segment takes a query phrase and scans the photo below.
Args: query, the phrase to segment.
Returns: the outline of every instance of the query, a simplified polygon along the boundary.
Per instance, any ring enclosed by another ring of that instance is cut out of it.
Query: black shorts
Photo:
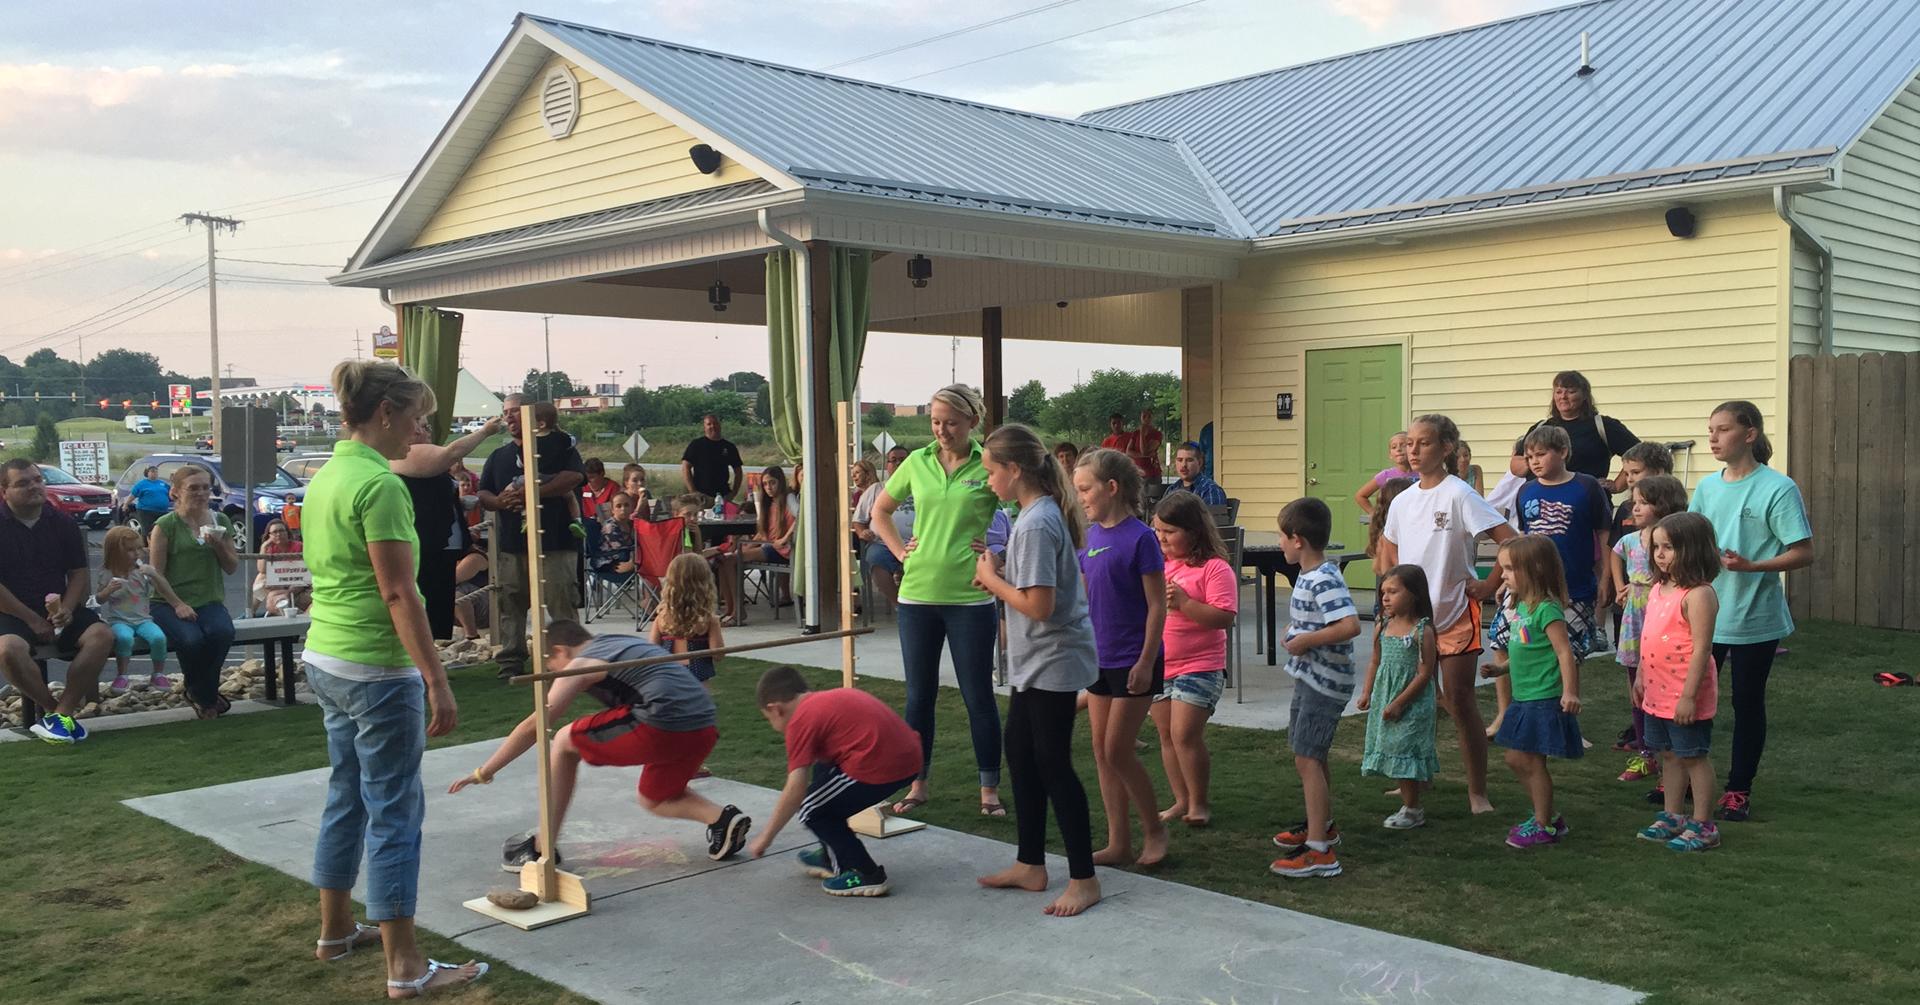
[[[77,654],[82,634],[90,627],[101,622],[94,608],[82,607],[73,612],[66,628],[55,635],[53,640],[58,658],[66,660]],[[30,646],[39,645],[39,641],[24,621],[4,613],[0,613],[0,636],[14,635],[25,639]]]
[[[1165,677],[1164,656],[1156,658],[1149,690],[1135,693],[1128,690],[1128,679],[1133,668],[1131,664],[1116,668],[1101,667],[1098,679],[1086,689],[1089,694],[1103,697],[1118,698],[1146,697],[1160,695],[1164,688]]]

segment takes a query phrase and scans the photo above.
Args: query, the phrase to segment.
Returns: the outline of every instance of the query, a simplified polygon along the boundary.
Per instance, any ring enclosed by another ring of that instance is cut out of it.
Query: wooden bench
[[[308,616],[286,617],[275,616],[234,620],[234,646],[260,645],[264,651],[266,700],[281,700],[288,705],[295,704],[295,662],[292,651],[294,642],[304,639],[311,624]],[[43,681],[50,681],[49,662],[61,658],[52,642],[33,646],[32,656],[39,667]],[[22,726],[29,726],[40,718],[42,711],[22,692]],[[133,655],[147,655],[145,643],[136,638]],[[284,683],[284,698],[280,693]]]

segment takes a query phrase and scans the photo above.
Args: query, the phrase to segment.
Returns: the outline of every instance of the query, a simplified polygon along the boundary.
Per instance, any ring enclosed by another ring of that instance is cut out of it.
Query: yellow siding
[[[1545,413],[1554,372],[1579,369],[1593,382],[1601,408],[1647,440],[1701,439],[1709,408],[1727,398],[1750,398],[1784,432],[1782,268],[1786,230],[1769,203],[1762,199],[1698,206],[1700,232],[1688,241],[1668,236],[1660,209],[1414,240],[1398,247],[1368,245],[1250,259],[1223,291],[1218,477],[1242,502],[1248,527],[1266,527],[1283,504],[1302,493],[1305,416],[1314,406],[1305,396],[1303,354],[1307,347],[1372,344],[1407,345],[1409,415],[1442,411],[1458,422],[1492,488],[1514,439]],[[1274,419],[1274,394],[1294,392],[1301,416],[1287,422]],[[1691,468],[1695,479],[1713,464],[1702,439]]]
[[[754,173],[728,158],[712,176],[699,173],[686,152],[700,140],[570,62],[557,57],[540,72],[415,241],[419,247],[753,179]],[[539,87],[554,66],[568,66],[579,83],[580,115],[569,137],[552,139],[539,115]]]

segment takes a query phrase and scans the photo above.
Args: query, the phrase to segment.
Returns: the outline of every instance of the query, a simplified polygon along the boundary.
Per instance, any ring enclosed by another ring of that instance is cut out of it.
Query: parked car
[[[331,458],[331,454],[316,454],[297,455],[284,461],[281,466],[303,484],[310,482],[315,473]]]
[[[221,476],[220,458],[201,455],[174,453],[152,453],[139,458],[125,470],[116,483],[112,497],[112,511],[121,522],[131,522],[135,516],[130,511],[130,490],[148,466],[158,467],[160,479],[168,479],[182,464],[194,464],[210,470],[214,479],[213,505],[238,525],[250,531],[246,542],[262,540],[266,523],[282,516],[290,505],[297,507],[305,492],[298,479],[284,469],[276,468],[271,479],[254,488],[252,521],[241,519],[246,510],[246,492],[239,487],[228,485]],[[149,528],[138,527],[143,533]]]
[[[214,438],[209,434],[199,436],[195,442],[195,448],[199,450],[211,452],[214,448]]]
[[[488,420],[484,419],[471,419],[460,427],[460,432],[465,433],[471,433],[480,431],[484,429]]]
[[[101,529],[112,523],[113,507],[113,494],[110,490],[81,482],[62,468],[41,463],[40,468],[46,483],[46,497],[62,512],[89,529]]]
[[[290,437],[282,435],[276,437],[275,444],[277,452],[291,452],[297,449],[298,445],[297,441]]]

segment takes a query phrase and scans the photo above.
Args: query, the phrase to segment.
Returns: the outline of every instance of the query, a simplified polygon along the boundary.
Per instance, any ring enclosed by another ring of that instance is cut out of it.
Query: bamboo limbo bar
[[[593,673],[609,672],[685,661],[690,657],[686,654],[673,654],[600,664],[584,668],[520,675],[509,678],[509,683],[541,682]],[[743,644],[699,651],[697,655],[715,658],[744,652],[872,634],[873,628],[858,628],[847,630]]]
[[[838,474],[839,582],[841,590],[841,628],[844,634],[853,628],[853,598],[851,504],[850,498],[851,464],[849,457],[849,443],[851,436],[850,402],[842,401],[836,404],[836,418]],[[842,641],[843,687],[855,687],[856,655],[854,635],[845,634]],[[862,600],[870,605],[873,598],[867,597]]]

